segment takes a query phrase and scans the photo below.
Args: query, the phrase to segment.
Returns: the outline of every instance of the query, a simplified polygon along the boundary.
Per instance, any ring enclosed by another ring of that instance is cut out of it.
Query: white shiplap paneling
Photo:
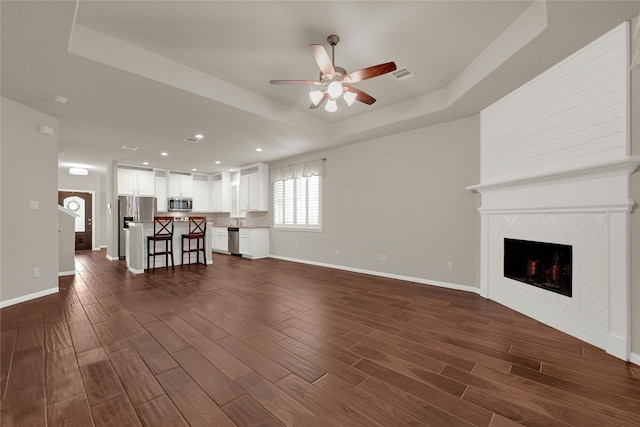
[[[593,165],[626,157],[629,153],[628,134],[629,105],[628,100],[629,80],[628,76],[629,24],[624,23],[543,73],[483,111],[481,115],[482,153],[482,182],[501,181],[539,175]]]

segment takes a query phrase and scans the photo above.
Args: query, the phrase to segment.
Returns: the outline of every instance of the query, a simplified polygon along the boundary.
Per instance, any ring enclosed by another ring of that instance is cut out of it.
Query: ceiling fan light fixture
[[[357,96],[356,93],[348,91],[346,91],[343,96],[343,98],[349,107],[350,106],[355,102]]]
[[[312,103],[317,106],[322,99],[323,97],[323,92],[319,90],[314,90],[316,91],[312,91],[309,93],[309,97]]]
[[[343,92],[343,86],[340,81],[335,80],[328,84],[327,91],[328,93],[331,98],[335,99],[341,96]]]
[[[337,111],[337,104],[335,100],[333,99],[328,99],[325,105],[325,110],[328,112],[333,112]]]

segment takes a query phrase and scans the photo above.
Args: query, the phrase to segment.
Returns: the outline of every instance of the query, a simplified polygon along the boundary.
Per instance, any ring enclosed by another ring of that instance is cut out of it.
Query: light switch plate
[[[39,202],[36,200],[30,200],[29,203],[29,210],[38,210],[39,208]]]

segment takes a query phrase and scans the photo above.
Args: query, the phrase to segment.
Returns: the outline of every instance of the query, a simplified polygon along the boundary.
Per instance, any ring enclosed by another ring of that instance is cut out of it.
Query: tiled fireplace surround
[[[628,360],[630,353],[631,298],[630,293],[630,237],[629,216],[634,203],[629,196],[629,177],[640,163],[640,157],[630,157],[621,160],[529,178],[473,186],[468,189],[482,193],[481,220],[481,293],[486,297],[596,346],[621,359]],[[568,297],[507,278],[503,274],[504,238],[510,238],[573,245],[573,297]]]

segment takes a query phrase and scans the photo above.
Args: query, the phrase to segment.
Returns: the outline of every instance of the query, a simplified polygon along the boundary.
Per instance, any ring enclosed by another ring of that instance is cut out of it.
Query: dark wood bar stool
[[[206,217],[189,217],[189,227],[188,234],[182,234],[181,245],[182,262],[184,265],[184,254],[188,253],[188,264],[191,264],[191,253],[196,251],[196,263],[200,264],[199,255],[201,251],[203,254],[203,260],[202,264],[206,264],[205,240],[206,232]],[[188,241],[188,249],[185,249],[184,244],[186,238]],[[196,248],[192,248],[192,242],[195,240]],[[200,241],[202,244],[200,247]]]
[[[147,268],[151,269],[150,258],[153,257],[153,267],[155,270],[155,257],[163,255],[165,256],[165,268],[168,268],[168,260],[171,259],[172,269],[174,269],[173,244],[174,218],[169,216],[156,216],[154,219],[154,234],[150,236],[147,236]],[[157,250],[156,245],[157,242],[164,242],[164,249],[159,251]]]

